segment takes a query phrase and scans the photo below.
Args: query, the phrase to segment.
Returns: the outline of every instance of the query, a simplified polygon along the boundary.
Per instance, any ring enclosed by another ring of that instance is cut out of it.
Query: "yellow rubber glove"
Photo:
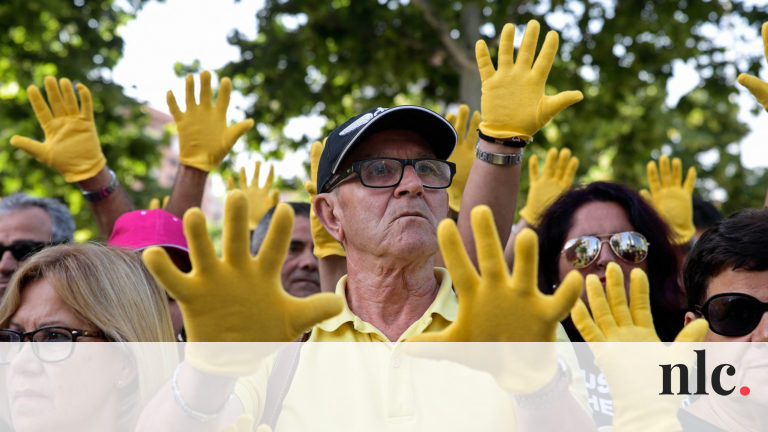
[[[263,187],[259,187],[259,179],[261,162],[257,161],[255,164],[254,174],[250,185],[248,185],[245,169],[241,168],[239,174],[239,189],[243,191],[247,196],[249,207],[249,230],[254,230],[265,213],[279,202],[279,191],[272,188],[274,173],[274,167],[270,165],[268,176]],[[233,181],[230,177],[228,180],[227,190],[230,191],[236,188]]]
[[[255,429],[253,429],[255,421],[254,421],[253,417],[247,414],[242,414],[236,419],[235,423],[228,425],[218,432],[251,432]],[[269,429],[269,427],[265,425],[267,432]],[[264,429],[259,429],[258,432],[264,431]]]
[[[665,154],[659,158],[658,169],[653,161],[648,162],[647,170],[650,193],[646,190],[641,190],[640,193],[648,202],[652,204],[673,231],[673,243],[680,245],[688,243],[696,232],[693,220],[693,201],[692,196],[696,178],[696,171],[694,167],[689,168],[684,182],[682,182],[682,164],[679,158],[673,158],[671,169],[669,159]]]
[[[166,207],[170,197],[171,196],[167,195],[165,196],[164,196],[161,203],[160,199],[156,197],[151,199],[148,209],[152,210],[157,209],[163,209]]]
[[[331,255],[346,256],[343,246],[329,234],[314,212],[314,205],[313,203],[310,212],[310,222],[314,247],[313,254],[319,258],[324,258]],[[305,189],[310,196],[310,202],[314,203],[317,192],[316,184],[318,167],[321,155],[325,144],[317,141],[312,144],[310,151],[311,161],[311,181],[305,181]]]
[[[768,111],[768,83],[761,80],[755,76],[743,73],[738,76],[738,82],[749,90],[756,98],[761,105]],[[764,22],[761,30],[765,53],[766,60],[768,60],[768,22]]]
[[[558,34],[553,31],[548,32],[541,50],[535,62],[533,62],[539,34],[539,23],[532,19],[528,24],[516,60],[513,56],[515,28],[513,24],[506,24],[502,30],[498,54],[498,69],[494,69],[488,49],[484,41],[480,40],[476,44],[476,58],[482,82],[481,108],[483,119],[479,127],[483,134],[500,139],[516,137],[528,140],[560,111],[583,99],[581,91],[566,91],[553,96],[546,96],[544,92],[547,79],[558,48]]]
[[[482,205],[474,208],[471,213],[471,221],[478,257],[479,274],[466,252],[455,223],[449,219],[443,220],[438,227],[438,239],[442,255],[459,299],[457,319],[441,332],[422,334],[408,339],[409,342],[555,342],[557,326],[567,315],[581,293],[583,279],[577,271],[570,271],[553,295],[545,295],[537,288],[538,256],[538,239],[533,230],[523,229],[515,240],[515,259],[512,274],[508,270],[490,207]],[[526,350],[518,356],[505,357],[504,366],[487,366],[503,387],[516,393],[528,393],[541,387],[551,379],[557,366],[555,347],[548,344],[538,344],[544,347],[544,351]],[[513,376],[509,376],[509,371],[515,371]],[[505,365],[507,372],[501,372]]]
[[[459,108],[458,117],[451,113],[444,116],[456,129],[459,140],[453,152],[448,160],[456,164],[456,173],[448,190],[449,201],[449,205],[452,210],[458,213],[460,210],[460,205],[465,185],[475,158],[475,148],[478,138],[477,130],[481,121],[481,114],[476,110],[472,115],[469,127],[467,130],[467,120],[469,112],[469,107],[463,103]]]
[[[545,164],[543,175],[539,177],[538,159],[535,154],[529,158],[529,190],[525,207],[520,211],[520,215],[532,226],[538,226],[542,215],[557,198],[572,185],[575,174],[579,164],[579,159],[571,155],[571,150],[564,148],[558,152],[555,148],[551,148],[548,152]]]
[[[201,85],[200,96],[200,103],[196,104],[194,79],[190,73],[186,77],[186,112],[181,112],[172,91],[167,92],[167,103],[176,123],[179,136],[180,158],[180,163],[208,172],[217,167],[230,150],[239,137],[252,128],[254,123],[251,118],[228,127],[226,119],[226,112],[229,104],[231,89],[231,82],[229,78],[221,78],[219,93],[215,106],[212,102],[211,77],[210,72],[205,71],[200,74]]]
[[[248,203],[244,193],[235,190],[226,197],[221,260],[216,255],[206,229],[205,219],[199,208],[192,208],[185,213],[183,220],[192,268],[189,273],[183,273],[175,267],[164,249],[157,247],[147,248],[142,255],[146,265],[158,281],[180,305],[189,342],[270,342],[293,341],[314,325],[339,313],[344,305],[342,299],[333,294],[318,294],[305,298],[296,298],[286,293],[281,284],[280,274],[290,241],[293,224],[293,210],[286,203],[278,205],[259,254],[254,257],[250,255],[249,234],[247,225]],[[251,373],[257,365],[236,356],[225,356],[220,353],[207,351],[201,344],[187,344],[187,359],[198,369],[215,373],[239,376]]]
[[[42,163],[60,172],[68,183],[78,182],[94,177],[107,164],[99,140],[94,120],[91,95],[88,89],[83,84],[76,84],[80,95],[81,104],[79,108],[71,81],[62,77],[58,86],[55,77],[47,76],[44,82],[50,109],[36,86],[28,86],[27,93],[30,103],[44,132],[45,142],[40,142],[23,136],[13,136],[10,141],[12,145],[25,151]]]
[[[671,347],[665,347],[656,334],[650,307],[648,278],[641,269],[633,269],[630,278],[630,303],[628,307],[622,270],[616,263],[609,263],[606,270],[606,284],[605,293],[597,275],[588,275],[586,281],[587,291],[592,317],[583,302],[579,299],[572,312],[572,321],[595,353],[595,362],[605,375],[613,398],[614,412],[613,426],[615,431],[673,431],[681,429],[677,417],[682,397],[670,395],[659,395],[661,380],[659,364],[674,364],[691,362],[693,353],[688,344],[680,346],[681,342],[702,342],[708,328],[706,320],[696,320],[681,330]],[[649,342],[640,344],[618,343],[619,342]],[[593,342],[616,342],[611,344],[602,344]]]

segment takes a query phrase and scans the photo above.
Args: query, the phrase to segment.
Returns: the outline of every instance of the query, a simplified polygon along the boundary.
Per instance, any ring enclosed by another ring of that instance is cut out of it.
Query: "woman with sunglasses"
[[[142,264],[140,259],[134,252],[92,244],[68,244],[48,248],[28,259],[15,273],[9,284],[0,306],[0,363],[4,364],[5,384],[12,425],[17,432],[41,430],[132,430],[136,415],[159,385],[171,375],[174,350],[145,350],[146,346],[122,342],[171,342],[174,338],[165,294]],[[83,344],[78,342],[121,342],[106,344]],[[160,359],[170,353],[166,362]]]
[[[683,326],[685,296],[679,284],[678,255],[669,240],[669,228],[659,215],[637,192],[626,186],[605,182],[595,182],[586,186],[574,188],[565,193],[546,210],[537,229],[540,241],[539,284],[541,290],[549,295],[570,270],[575,269],[585,275],[596,274],[604,284],[606,267],[609,262],[616,262],[622,269],[625,279],[625,287],[629,287],[629,274],[633,268],[640,268],[648,274],[651,290],[651,308],[658,334],[663,341],[672,341]],[[572,341],[583,341],[569,317],[563,324]]]

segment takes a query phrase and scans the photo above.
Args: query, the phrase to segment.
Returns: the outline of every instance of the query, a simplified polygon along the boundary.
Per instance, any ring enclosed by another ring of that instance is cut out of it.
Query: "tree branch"
[[[458,42],[450,37],[450,28],[442,18],[438,14],[429,2],[429,0],[413,0],[413,3],[417,5],[422,11],[426,20],[437,32],[441,41],[449,53],[451,54],[458,65],[462,70],[472,72],[477,68],[473,57],[468,54],[467,50],[464,50]]]

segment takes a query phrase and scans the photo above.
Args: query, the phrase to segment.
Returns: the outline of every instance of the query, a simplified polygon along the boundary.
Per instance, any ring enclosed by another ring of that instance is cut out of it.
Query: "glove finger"
[[[166,96],[167,102],[169,109],[176,123],[180,122],[182,119],[182,113],[178,106],[176,100],[172,91],[168,91]]]
[[[474,112],[470,120],[470,125],[469,129],[467,133],[466,142],[473,147],[475,146],[478,140],[478,133],[479,125],[482,119],[481,115],[479,111],[474,111]]]
[[[652,197],[649,191],[645,189],[643,189],[639,191],[639,193],[644,200],[645,200],[647,204],[652,205],[653,205]]]
[[[571,156],[571,152],[568,148],[564,148],[560,150],[558,155],[557,162],[554,175],[558,179],[562,179],[564,175]]]
[[[543,126],[545,124],[558,113],[569,106],[574,104],[582,100],[584,95],[579,91],[565,91],[553,96],[544,96],[541,101],[540,119]]]
[[[304,187],[306,192],[310,195],[310,200],[312,200],[317,193],[316,188],[316,184],[309,180],[304,181]]]
[[[556,31],[548,31],[539,54],[532,68],[534,75],[545,81],[551,70],[559,45],[559,37]]]
[[[194,294],[187,285],[183,273],[173,263],[167,253],[162,247],[156,246],[152,246],[142,251],[142,258],[146,266],[160,285],[167,291],[170,296],[180,302],[187,302]]]
[[[758,102],[764,106],[768,106],[768,83],[764,82],[755,76],[743,73],[738,76],[738,82],[749,90],[754,95]]]
[[[66,78],[61,78],[59,83],[63,98],[63,106],[65,111],[67,115],[75,116],[79,114],[78,104],[75,96],[74,89],[70,80]]]
[[[468,116],[469,114],[469,107],[465,104],[461,104],[458,111],[457,121],[456,128],[458,138],[460,143],[464,140],[466,133]]]
[[[647,170],[648,180],[651,197],[656,197],[660,192],[662,185],[659,178],[659,175],[655,161],[650,161],[647,165]]]
[[[479,205],[472,209],[470,214],[472,230],[475,241],[477,256],[478,268],[483,278],[495,281],[502,281],[506,279],[509,271],[503,256],[503,251],[491,209],[487,206],[483,205]],[[516,254],[515,266],[517,266],[517,259],[518,255]],[[521,265],[525,266],[525,261]]]
[[[576,303],[580,298],[584,285],[584,279],[578,271],[572,269],[566,276],[557,288],[552,296],[548,299],[551,305],[549,309],[553,320],[559,322],[565,319]]]
[[[609,304],[612,314],[618,325],[623,327],[632,325],[633,323],[627,301],[624,283],[624,277],[621,269],[618,264],[612,262],[607,265],[605,277],[606,277],[606,291]]]
[[[269,425],[265,424],[261,424],[256,428],[256,432],[273,432]],[[245,429],[249,431],[252,429]]]
[[[62,98],[58,85],[55,78],[51,76],[47,76],[44,81],[44,85],[48,99],[48,101],[55,116],[62,116],[66,115]]]
[[[499,42],[498,55],[498,70],[510,69],[515,65],[514,54],[515,25],[507,22],[503,27]],[[528,33],[525,33],[523,43],[524,45]],[[521,47],[519,56],[522,55],[523,48]],[[538,36],[538,30],[536,30],[536,39]]]
[[[534,153],[529,159],[529,184],[531,184],[538,180],[539,178],[538,157]]]
[[[682,164],[680,158],[672,158],[672,167],[671,184],[676,187],[682,185]]]
[[[537,288],[538,260],[538,238],[534,231],[529,228],[525,228],[516,236],[514,246],[514,260],[512,274],[512,284],[520,290],[530,292],[535,292],[539,289]],[[503,253],[500,259],[503,259]]]
[[[211,79],[211,75],[209,71],[203,71],[200,75],[200,105],[205,107],[212,106],[212,98]]]
[[[476,271],[474,266],[468,256],[455,223],[449,219],[445,219],[438,225],[438,241],[443,259],[451,277],[458,296],[464,299],[472,298],[476,287],[479,282],[479,276]]]
[[[568,163],[564,173],[562,177],[561,184],[564,190],[570,188],[574,181],[575,175],[578,169],[579,165],[579,159],[575,157],[571,157]]]
[[[274,166],[270,164],[268,175],[263,187],[265,189],[269,189],[272,187],[274,179]]]
[[[239,188],[242,190],[246,190],[248,187],[247,177],[246,175],[245,168],[241,167],[238,174],[238,180]],[[254,178],[257,179],[258,177],[258,172],[257,170],[254,174]]]
[[[649,282],[647,276],[643,270],[637,268],[632,270],[630,277],[630,311],[632,319],[635,325],[646,328],[653,328],[653,321],[650,304],[649,293]]]
[[[14,146],[21,149],[29,154],[38,160],[42,162],[46,151],[46,147],[44,143],[25,137],[16,135],[11,138],[10,143]]]
[[[595,321],[603,333],[608,336],[615,332],[617,325],[612,315],[605,296],[604,290],[597,275],[591,274],[586,277],[586,284],[587,296],[590,308]]]
[[[80,100],[81,104],[80,111],[82,117],[89,121],[94,121],[93,107],[91,94],[89,90],[85,85],[78,83],[76,86],[80,96]]]
[[[312,145],[310,150],[311,164],[311,180],[316,186],[317,180],[317,174],[319,162],[323,149],[323,144],[316,140]]]
[[[222,238],[222,256],[224,261],[234,263],[243,263],[250,260],[250,239],[248,225],[248,201],[246,195],[241,191],[236,190],[229,193],[225,203],[224,222]]]
[[[692,195],[694,190],[697,174],[695,167],[689,167],[684,184],[683,185],[683,189],[690,195]]]
[[[53,115],[48,106],[44,100],[42,95],[37,87],[32,85],[27,88],[27,94],[29,101],[38,120],[41,125],[44,128],[49,121],[53,119]]]
[[[761,28],[761,32],[764,45],[764,53],[767,60],[768,60],[768,22],[764,22]]]
[[[704,339],[708,329],[708,322],[704,319],[696,319],[684,327],[678,334],[674,341],[674,342],[687,343],[696,343],[704,341]]]
[[[281,269],[287,253],[289,245],[294,222],[294,214],[293,210],[288,204],[280,203],[276,207],[268,230],[257,258],[262,269]]]
[[[243,121],[228,127],[227,130],[224,144],[227,146],[227,153],[237,140],[253,127],[254,123],[253,119],[247,119]]]
[[[205,217],[199,208],[191,208],[185,212],[183,219],[184,231],[189,247],[189,255],[193,272],[197,272],[206,273],[212,271],[218,259],[208,234],[207,230]]]
[[[540,30],[540,26],[537,20],[530,20],[527,24],[518,53],[516,64],[527,69],[531,68],[535,54]],[[500,56],[500,68],[501,70],[501,53]],[[510,48],[512,48],[514,44],[510,43]],[[512,35],[514,41],[514,32]],[[546,77],[541,77],[542,79],[546,79]]]
[[[170,195],[166,195],[163,197],[162,204],[162,208],[164,209],[166,208],[168,203],[170,199]]]
[[[318,293],[305,298],[292,298],[291,303],[295,304],[295,308],[291,308],[294,312],[290,315],[291,325],[292,329],[296,331],[297,336],[302,334],[317,324],[339,314],[343,309],[344,302],[340,296],[329,293]]]
[[[157,197],[151,199],[148,209],[151,210],[159,209],[160,207],[160,202],[159,198],[155,198]]]
[[[279,201],[279,191],[277,190],[271,190],[269,196],[269,208],[271,208],[275,206]]]
[[[659,170],[661,185],[663,187],[668,187],[672,185],[672,180],[670,164],[669,158],[665,155],[661,155],[659,162]]]
[[[556,166],[556,162],[558,157],[558,151],[554,148],[550,148],[548,151],[545,163],[544,171],[543,176],[546,178],[553,178],[555,175]]]
[[[255,421],[253,417],[247,414],[243,414],[238,417],[235,423],[237,432],[249,432],[253,430],[254,425]]]
[[[219,114],[225,118],[226,114],[230,100],[232,86],[230,78],[223,77],[220,82],[219,92],[216,103],[216,109]]]
[[[231,175],[227,177],[227,183],[226,190],[229,191],[230,191],[236,188],[235,181],[234,179]]]
[[[195,90],[194,79],[192,74],[187,74],[185,79],[186,97],[186,111],[189,111],[191,107],[196,106],[195,94]]]
[[[455,129],[457,126],[456,119],[456,115],[452,113],[447,113],[445,116],[446,121],[447,121],[453,125]]]
[[[571,312],[571,317],[575,326],[586,342],[605,342],[606,340],[605,336],[596,324],[590,315],[586,306],[581,299],[577,299],[577,302]]]
[[[495,72],[486,43],[482,40],[477,40],[475,47],[475,51],[476,61],[481,79],[481,82],[484,82],[493,76]]]

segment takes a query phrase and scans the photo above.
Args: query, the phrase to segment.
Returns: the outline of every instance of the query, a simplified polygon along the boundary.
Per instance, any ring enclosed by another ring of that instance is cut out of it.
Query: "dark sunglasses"
[[[704,316],[709,323],[709,328],[718,335],[733,337],[748,335],[758,326],[764,313],[768,310],[768,303],[762,302],[751,295],[740,293],[721,293],[713,296],[706,300],[702,306],[696,308],[697,312]]]
[[[41,242],[29,240],[20,240],[8,245],[0,243],[0,258],[8,250],[17,261],[22,261],[24,260],[33,254],[38,252],[47,246],[53,245],[49,242]]]
[[[606,241],[597,236],[582,236],[568,240],[565,244],[561,252],[565,257],[568,263],[576,268],[583,268],[593,263],[600,253],[604,242],[608,242],[613,252],[621,259],[630,263],[639,263],[645,260],[647,256],[650,243],[646,239],[642,234],[631,231],[612,234]]]

